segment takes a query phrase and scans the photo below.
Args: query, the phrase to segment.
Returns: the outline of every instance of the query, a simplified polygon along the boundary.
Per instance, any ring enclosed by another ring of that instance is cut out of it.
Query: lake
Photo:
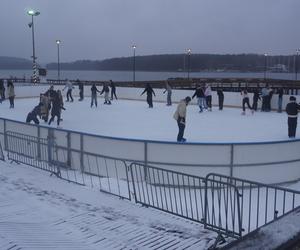
[[[115,81],[131,81],[133,78],[133,72],[129,71],[61,71],[61,79],[67,78],[73,80],[77,79],[86,80],[100,80],[106,81],[111,79]],[[229,72],[191,72],[189,77],[202,78],[264,78],[264,72],[251,73]],[[187,72],[151,72],[137,71],[135,75],[136,75],[136,81],[159,80],[164,80],[168,78],[182,77],[187,78]],[[0,70],[0,78],[8,78],[11,76],[19,78],[24,78],[22,77],[30,78],[32,74],[32,70]],[[267,78],[276,79],[295,80],[295,73],[275,73],[267,72]],[[46,79],[57,79],[57,70],[48,70]]]

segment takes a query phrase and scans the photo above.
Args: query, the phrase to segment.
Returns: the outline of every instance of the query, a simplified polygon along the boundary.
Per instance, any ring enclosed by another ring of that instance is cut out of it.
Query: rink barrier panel
[[[58,161],[71,165],[72,155],[76,156],[82,166],[83,158],[83,152],[91,154],[95,154],[122,160],[128,163],[137,162],[148,164],[169,170],[183,171],[188,174],[204,176],[210,172],[214,172],[235,177],[245,178],[270,184],[282,183],[296,181],[300,178],[300,170],[297,166],[300,161],[300,140],[294,140],[271,142],[239,143],[182,143],[118,138],[96,135],[68,130],[35,125],[3,118],[0,118],[0,139],[5,150],[7,146],[4,136],[6,131],[18,132],[43,139],[48,138],[50,131],[53,135],[58,149],[57,156]],[[76,169],[78,163],[76,159]]]

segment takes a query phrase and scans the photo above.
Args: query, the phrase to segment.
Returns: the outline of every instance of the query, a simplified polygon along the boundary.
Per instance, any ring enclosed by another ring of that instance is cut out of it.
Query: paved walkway
[[[121,200],[108,194],[104,194],[92,189],[65,182],[54,177],[50,177],[48,173],[23,165],[0,163],[0,249],[6,250],[27,249],[33,250],[56,249],[82,249],[86,250],[93,249],[207,249],[213,242],[216,235],[204,229],[202,225],[153,209],[142,207],[129,201]]]

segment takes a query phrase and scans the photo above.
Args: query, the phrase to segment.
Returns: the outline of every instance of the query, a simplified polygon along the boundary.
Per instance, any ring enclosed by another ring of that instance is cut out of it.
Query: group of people
[[[59,127],[61,120],[62,122],[61,114],[62,110],[65,110],[64,105],[63,99],[62,95],[61,90],[54,90],[54,86],[52,85],[46,92],[40,95],[40,101],[38,105],[34,107],[32,111],[28,113],[26,120],[27,123],[30,123],[32,120],[35,124],[39,124],[39,120],[38,117],[43,120],[50,125],[54,120],[56,116],[57,120],[57,126]],[[51,117],[49,121],[49,116],[51,113]]]
[[[5,91],[7,92],[8,100],[9,98],[10,108],[14,108],[14,105],[15,93],[13,81],[10,79],[8,80],[4,79],[0,79],[0,103],[1,103],[6,99],[5,95]],[[6,83],[6,87],[5,89],[5,85]]]

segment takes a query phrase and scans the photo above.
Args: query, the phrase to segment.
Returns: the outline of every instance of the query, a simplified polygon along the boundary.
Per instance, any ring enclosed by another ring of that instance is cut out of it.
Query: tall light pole
[[[58,80],[60,83],[60,45],[61,41],[60,40],[56,40],[57,48],[57,61],[58,59],[57,64],[58,76]]]
[[[298,58],[300,50],[300,49],[297,49],[296,51],[295,66],[295,80],[297,81],[298,67]]]
[[[33,81],[36,85],[37,81],[37,69],[36,60],[37,58],[35,52],[35,48],[34,31],[34,16],[37,16],[41,13],[33,10],[29,10],[28,12],[27,10],[27,14],[31,16],[31,23],[28,24],[29,28],[33,29],[32,30],[32,37],[33,53],[32,57],[33,59]]]
[[[264,63],[264,81],[266,81],[266,77],[267,67],[267,58],[268,54],[266,52],[264,55],[264,60],[265,58]]]
[[[190,63],[191,49],[189,49],[187,50],[188,60],[188,72],[187,77],[188,75],[188,81],[190,78]]]
[[[135,58],[136,52],[136,45],[134,45],[132,46],[133,52],[133,83],[135,83],[135,72],[136,68],[135,70],[136,66]]]

